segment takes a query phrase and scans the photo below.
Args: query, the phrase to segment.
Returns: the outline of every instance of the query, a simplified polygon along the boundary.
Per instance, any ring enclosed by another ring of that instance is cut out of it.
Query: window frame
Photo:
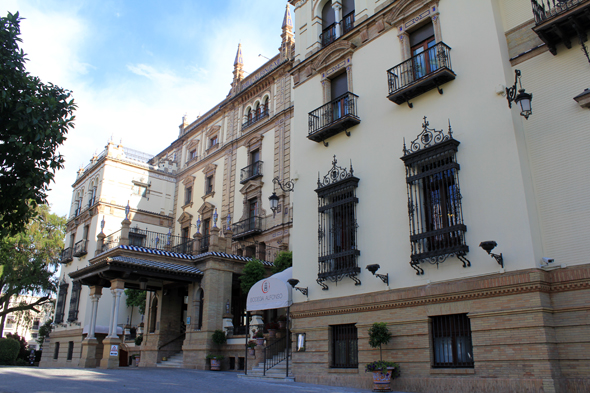
[[[345,369],[358,368],[359,364],[358,357],[358,330],[355,323],[351,324],[332,325],[330,326],[331,330],[331,356],[330,368],[343,368]],[[342,351],[338,349],[344,349]]]
[[[72,284],[72,289],[70,297],[70,301],[68,313],[68,317],[67,322],[74,322],[78,320],[79,306],[82,287],[80,281],[74,281]]]
[[[440,369],[449,368],[474,368],[472,333],[470,321],[468,314],[450,314],[452,315],[430,316],[431,332],[432,358],[432,368]]]
[[[59,287],[59,292],[55,310],[55,324],[59,324],[64,322],[65,308],[65,304],[67,296],[67,292],[69,287],[69,283],[63,282]]]

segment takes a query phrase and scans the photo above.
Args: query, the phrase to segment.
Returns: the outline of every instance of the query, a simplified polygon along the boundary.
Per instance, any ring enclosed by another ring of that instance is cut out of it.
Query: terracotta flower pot
[[[373,371],[373,391],[382,392],[391,392],[391,378],[394,368],[395,367],[388,367],[386,371],[385,370],[381,371]]]
[[[221,361],[216,359],[211,359],[211,370],[214,371],[220,371],[221,369]]]

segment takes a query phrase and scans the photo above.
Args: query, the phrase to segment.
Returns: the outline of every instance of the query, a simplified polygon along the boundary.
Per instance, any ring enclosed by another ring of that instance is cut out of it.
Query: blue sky
[[[73,91],[73,96],[79,107],[76,113],[76,127],[60,151],[66,158],[66,168],[58,172],[49,197],[52,210],[61,215],[69,214],[72,184],[80,167],[86,166],[94,152],[100,152],[111,137],[117,142],[122,141],[124,146],[155,154],[177,138],[179,125],[185,112],[190,122],[226,97],[230,87],[237,44],[242,43],[246,71],[252,72],[266,61],[259,53],[270,58],[277,54],[280,43],[281,26],[287,0],[216,1],[146,0],[3,0],[0,10],[3,14],[19,11],[21,16],[22,48],[28,55],[27,70],[42,79]]]

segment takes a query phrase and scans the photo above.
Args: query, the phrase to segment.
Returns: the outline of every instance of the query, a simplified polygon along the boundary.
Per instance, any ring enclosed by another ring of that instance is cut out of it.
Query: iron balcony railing
[[[105,252],[113,248],[115,248],[119,246],[120,242],[121,230],[119,230],[107,236],[104,240],[104,242],[101,249],[101,252]]]
[[[236,238],[246,237],[247,236],[256,234],[262,232],[262,217],[252,217],[245,220],[232,224],[233,237]]]
[[[129,245],[151,249],[161,250],[181,253],[192,254],[191,239],[180,236],[159,233],[134,227],[135,228],[130,228],[129,235]]]
[[[78,257],[83,256],[87,254],[87,248],[88,240],[80,240],[75,244],[74,249],[73,256]]]
[[[427,78],[438,71],[445,69],[452,71],[450,52],[451,48],[442,42],[440,42],[426,51],[416,55],[388,70],[389,94],[391,95],[411,85]]]
[[[170,247],[170,251],[172,252],[192,255],[193,253],[193,248],[194,240],[189,240],[185,238],[183,242],[177,245]]]
[[[201,237],[201,238],[198,245],[198,253],[204,253],[209,251],[210,241],[210,235],[205,235]]]
[[[319,36],[322,48],[327,46],[334,42],[338,37],[337,38],[336,30],[336,26],[340,23],[333,23],[324,29],[320,36]]]
[[[344,16],[342,22],[342,30],[343,30],[342,34],[345,34],[352,30],[354,26],[355,17],[354,16],[355,14],[354,9],[353,11]]]
[[[247,120],[242,126],[242,130],[248,127],[269,116],[269,112],[268,108],[264,108],[263,111],[259,112],[253,113],[252,117]]]
[[[240,183],[244,183],[248,181],[249,180],[262,176],[262,166],[263,162],[261,161],[256,161],[256,162],[250,165],[249,165],[241,170]]]
[[[316,141],[317,137],[322,140],[337,133],[342,131],[347,127],[360,123],[360,119],[357,110],[357,104],[358,96],[350,92],[347,92],[328,103],[320,107],[309,113],[308,120],[309,123],[308,138]],[[324,131],[328,131],[328,135],[322,135]],[[352,124],[345,124],[349,119]]]
[[[247,257],[253,257],[262,261],[274,262],[276,259],[281,249],[279,248],[266,245],[266,243],[254,241],[254,242],[247,241],[240,240],[232,242],[232,248],[231,253],[235,255]]]
[[[584,3],[589,3],[589,0],[531,0],[532,8],[536,24],[538,25],[550,19],[560,15]]]
[[[63,250],[62,251],[60,257],[60,263],[68,263],[72,261],[73,259],[73,248],[69,247]]]

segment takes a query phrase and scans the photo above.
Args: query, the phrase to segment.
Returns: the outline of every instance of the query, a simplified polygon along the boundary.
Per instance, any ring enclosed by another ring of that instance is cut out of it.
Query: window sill
[[[204,202],[207,198],[211,197],[214,197],[215,193],[214,191],[213,191],[209,193],[204,195],[202,198]]]
[[[192,208],[193,204],[192,200],[191,202],[185,204],[181,207],[184,211],[187,208]]]
[[[447,374],[460,375],[475,374],[475,369],[473,368],[452,369],[444,369],[440,368],[442,369],[430,369],[430,374]]]
[[[328,368],[328,373],[354,374],[358,374],[359,373],[359,369],[357,368],[330,368],[329,370]]]

